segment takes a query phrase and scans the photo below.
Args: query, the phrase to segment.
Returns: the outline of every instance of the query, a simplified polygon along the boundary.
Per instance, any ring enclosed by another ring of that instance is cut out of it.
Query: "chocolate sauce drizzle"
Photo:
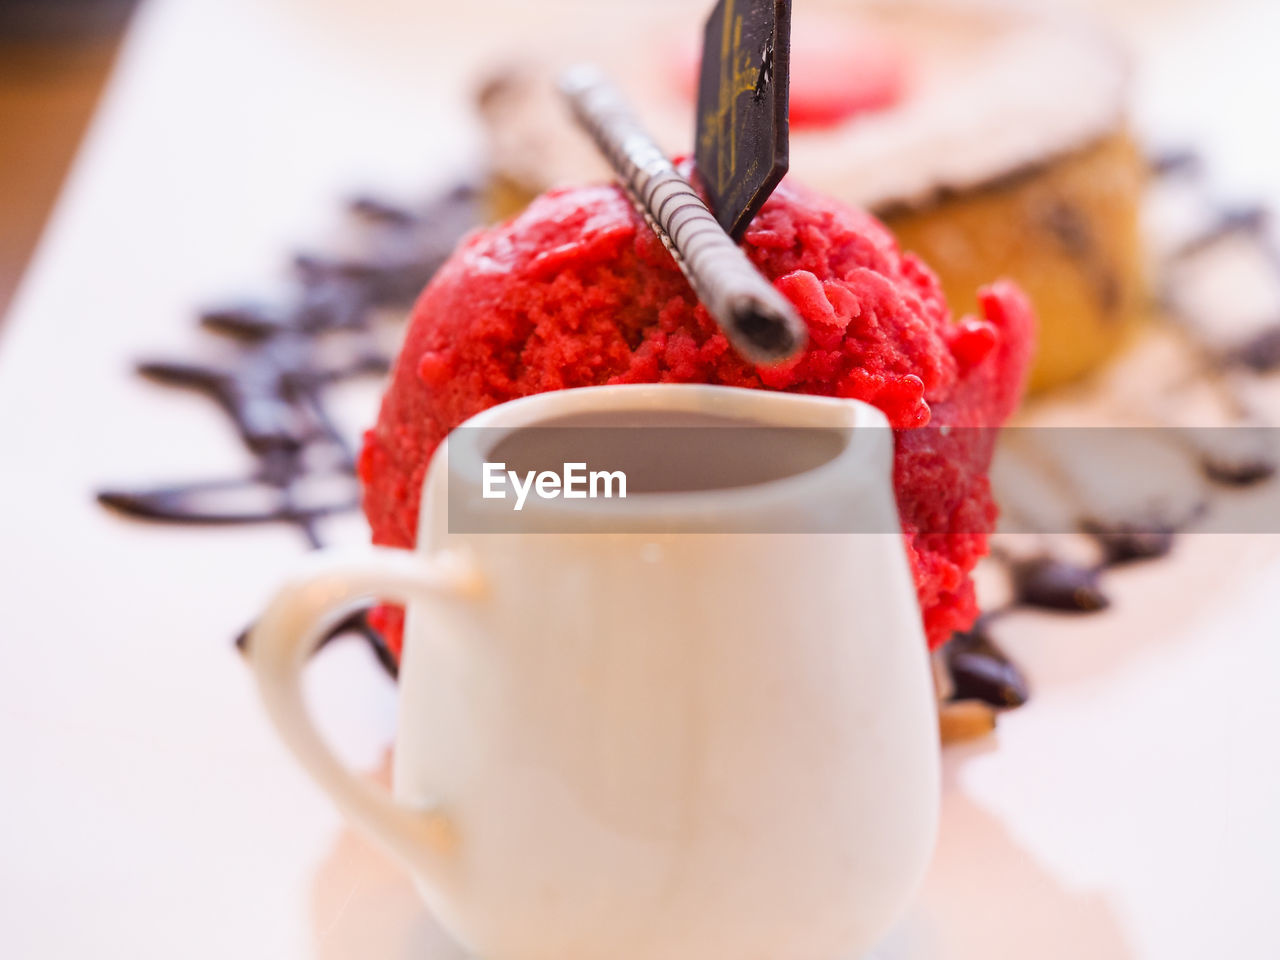
[[[1174,524],[1163,530],[1122,523],[1105,525],[1085,520],[1079,530],[1097,543],[1102,558],[1092,564],[1077,563],[1049,552],[1021,558],[995,552],[992,558],[1003,565],[1013,594],[1008,602],[984,613],[969,631],[956,634],[942,651],[952,684],[952,700],[975,699],[1004,710],[1022,705],[1030,695],[1026,678],[994,640],[991,627],[1015,611],[1027,609],[1083,616],[1108,609],[1112,601],[1105,588],[1106,574],[1119,567],[1161,559],[1173,550],[1179,530]],[[1172,273],[1219,242],[1240,236],[1250,241],[1265,256],[1271,270],[1280,281],[1280,251],[1270,231],[1270,213],[1264,206],[1221,204],[1208,195],[1201,156],[1193,150],[1178,150],[1150,158],[1149,169],[1154,178],[1184,178],[1212,213],[1202,228],[1184,240],[1168,257],[1157,280],[1159,307],[1176,319],[1183,311],[1168,293]],[[1187,331],[1210,377],[1263,376],[1280,371],[1280,304],[1277,316],[1243,343],[1226,348],[1196,335],[1191,324]],[[1199,452],[1199,468],[1211,482],[1241,488],[1272,478],[1280,467],[1271,456],[1257,452],[1231,458],[1209,451]]]
[[[312,549],[324,545],[317,521],[358,507],[354,447],[335,425],[325,401],[328,388],[354,377],[385,375],[391,362],[375,334],[379,316],[389,311],[404,313],[462,236],[482,220],[479,188],[463,183],[414,210],[363,196],[351,202],[350,211],[369,235],[368,255],[357,258],[298,255],[293,262],[294,285],[284,303],[237,302],[206,310],[199,318],[200,326],[227,349],[228,360],[146,359],[137,364],[139,374],[160,385],[196,392],[212,401],[226,414],[254,462],[249,473],[177,483],[104,489],[96,495],[101,504],[130,517],[155,522],[193,525],[286,524],[297,528]],[[380,662],[394,675],[395,659],[360,611],[335,626],[323,641],[353,633],[369,642]]]
[[[483,221],[481,188],[464,183],[414,210],[370,198],[354,199],[349,212],[373,232],[372,254],[357,259],[301,255],[294,260],[295,294],[284,304],[236,303],[203,312],[199,323],[211,335],[232,348],[227,362],[162,359],[141,361],[137,372],[157,383],[201,393],[226,413],[255,462],[249,474],[171,484],[105,489],[97,494],[101,504],[136,519],[173,524],[286,524],[297,528],[311,547],[323,546],[319,520],[358,507],[353,445],[338,431],[326,407],[326,389],[349,378],[383,375],[391,362],[374,335],[377,315],[390,309],[404,312],[464,234]],[[956,634],[943,652],[957,700],[976,699],[1002,709],[1021,706],[1031,694],[1026,678],[991,636],[992,626],[1019,608],[1087,615],[1109,607],[1105,576],[1119,566],[1162,558],[1173,548],[1178,531],[1085,523],[1080,530],[1099,544],[1101,560],[1081,565],[1051,553],[1018,558],[996,554],[1009,576],[1013,596],[1007,604],[985,613],[969,631]],[[1225,238],[1242,234],[1263,246],[1280,279],[1280,259],[1269,233],[1266,209],[1212,204],[1213,215],[1203,230],[1186,240],[1165,265],[1166,274]],[[1195,344],[1213,373],[1258,376],[1280,371],[1280,316],[1247,342],[1228,349],[1205,341]],[[1230,463],[1204,458],[1201,465],[1209,479],[1238,486],[1257,482],[1277,472],[1274,461],[1247,458]],[[360,609],[333,627],[321,643],[349,634],[363,638],[390,675],[396,674],[396,659]],[[1185,150],[1154,156],[1149,164],[1154,178],[1188,177],[1203,190],[1202,162],[1197,153]],[[1176,317],[1176,304],[1163,304]]]
[[[970,631],[955,634],[943,650],[946,666],[952,682],[952,699],[961,700],[977,699],[998,708],[1011,709],[1022,705],[1030,698],[1030,688],[1024,675],[992,638],[987,628],[993,618],[990,613],[980,618]]]
[[[1154,531],[1123,526],[1106,527],[1087,523],[1081,529],[1098,544],[1102,558],[1091,564],[1074,563],[1048,552],[1017,558],[994,550],[993,558],[1004,565],[1011,587],[1011,599],[1004,604],[983,613],[970,631],[957,633],[942,650],[952,683],[951,700],[977,699],[999,709],[1017,708],[1026,702],[1031,692],[1026,678],[993,638],[991,626],[1020,608],[1067,614],[1086,615],[1106,610],[1112,603],[1103,586],[1103,575],[1117,567],[1163,558],[1174,548],[1175,530]]]

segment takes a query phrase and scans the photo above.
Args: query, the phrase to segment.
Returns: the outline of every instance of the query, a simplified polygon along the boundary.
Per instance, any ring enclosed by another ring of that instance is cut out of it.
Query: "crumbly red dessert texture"
[[[755,265],[793,302],[810,330],[805,353],[781,367],[758,368],[738,356],[699,302],[669,253],[615,185],[579,187],[549,191],[508,223],[474,233],[463,242],[418,299],[375,427],[367,432],[359,463],[364,507],[377,544],[407,548],[415,544],[420,495],[429,461],[446,433],[473,415],[504,401],[544,391],[603,384],[693,382],[854,398],[881,408],[897,432],[894,481],[907,551],[931,648],[972,624],[978,613],[970,572],[983,553],[997,514],[987,480],[993,430],[919,430],[928,426],[996,427],[1005,421],[1020,401],[1032,346],[1034,319],[1025,297],[1010,283],[998,282],[980,294],[981,316],[953,320],[935,276],[873,217],[784,181],[746,231],[743,248]],[[380,607],[373,620],[398,654],[401,637],[400,610]]]

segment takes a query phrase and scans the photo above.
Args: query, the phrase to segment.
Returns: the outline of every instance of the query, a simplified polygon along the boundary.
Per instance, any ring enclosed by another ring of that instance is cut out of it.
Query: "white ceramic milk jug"
[[[403,862],[443,925],[483,960],[848,960],[872,948],[905,909],[933,848],[938,811],[939,761],[935,707],[918,607],[898,528],[891,476],[894,437],[878,410],[858,402],[708,386],[605,386],[540,394],[487,410],[454,433],[432,462],[423,495],[417,550],[335,550],[314,554],[278,592],[251,636],[248,650],[268,712],[286,743],[343,810]],[[520,511],[479,494],[485,461],[540,426],[587,416],[598,426],[657,411],[679,426],[681,416],[727,427],[714,444],[732,452],[734,424],[779,426],[773,446],[716,462],[765,464],[771,472],[682,487],[634,482],[625,499],[527,499]],[[407,608],[392,796],[340,767],[304,712],[298,677],[318,632],[354,604],[371,597],[400,602]],[[459,519],[468,504],[504,510],[497,532],[469,531]],[[790,432],[806,438],[804,451],[788,450]]]

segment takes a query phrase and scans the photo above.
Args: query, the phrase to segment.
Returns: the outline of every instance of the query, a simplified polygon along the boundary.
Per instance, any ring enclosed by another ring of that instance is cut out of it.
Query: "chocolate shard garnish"
[[[952,698],[959,700],[978,700],[1000,708],[1016,708],[1026,703],[1030,695],[1029,686],[1022,672],[989,636],[984,620],[980,620],[971,631],[954,635],[944,649],[953,689]]]
[[[619,90],[596,69],[583,65],[564,72],[559,85],[576,119],[610,163],[632,203],[671,254],[697,296],[735,349],[745,358],[759,365],[775,365],[797,355],[807,343],[807,328],[792,303],[771,284],[726,233],[690,183],[668,159],[639,123]]]
[[[1099,568],[1078,565],[1052,556],[1045,555],[1014,562],[1009,568],[1018,604],[1050,610],[1081,613],[1095,612],[1106,608],[1111,603],[1099,584]]]
[[[789,160],[789,85],[791,0],[719,0],[706,23],[700,75],[695,136],[695,154],[698,177],[707,194],[709,206],[724,230],[737,241],[786,173]]]

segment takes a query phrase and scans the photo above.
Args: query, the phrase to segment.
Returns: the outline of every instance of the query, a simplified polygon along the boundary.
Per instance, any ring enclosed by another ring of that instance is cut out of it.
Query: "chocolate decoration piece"
[[[1224,485],[1235,487],[1247,487],[1271,478],[1277,473],[1278,465],[1272,451],[1255,447],[1237,450],[1224,449],[1204,450],[1200,452],[1200,465],[1207,478]],[[1270,428],[1261,428],[1267,430],[1269,436]]]
[[[706,23],[700,75],[695,136],[695,155],[698,176],[708,195],[709,206],[725,231],[737,241],[786,173],[789,160],[789,81],[791,0],[719,0]]]
[[[987,734],[994,728],[995,708],[1003,698],[1027,693],[1003,671],[1002,660],[1008,662],[991,641],[988,626],[993,618],[1027,607],[1087,614],[1106,609],[1110,603],[1100,584],[1102,574],[1117,567],[1166,557],[1176,542],[1178,530],[1153,528],[1150,523],[1106,523],[1085,519],[1080,528],[1101,546],[1103,557],[1095,567],[1079,566],[1048,554],[1022,561],[1005,554],[994,555],[1008,570],[1015,590],[1012,602],[984,614],[970,632],[957,634],[943,649],[950,699],[939,706],[944,741]],[[1164,266],[1166,272],[1179,270],[1191,258],[1224,238],[1244,233],[1262,245],[1280,280],[1280,254],[1266,233],[1267,211],[1258,207],[1227,208],[1208,201],[1215,213],[1207,227],[1171,254]],[[1211,377],[1263,375],[1280,369],[1280,322],[1280,318],[1243,345],[1226,348],[1196,336],[1190,341]],[[1204,473],[1216,481],[1241,486],[1271,477],[1278,469],[1266,443],[1195,449]],[[1200,178],[1203,165],[1197,152],[1183,151],[1154,158],[1148,163],[1155,176]],[[1062,243],[1082,256],[1088,252],[1083,237],[1073,229],[1070,217],[1057,212],[1055,221]],[[999,685],[1002,680],[1011,681],[1008,689]],[[1000,654],[992,658],[991,646]]]
[[[377,254],[363,261],[335,260],[310,255],[297,258],[300,286],[294,301],[276,305],[243,302],[205,311],[200,320],[204,329],[233,341],[237,348],[223,364],[174,360],[147,360],[138,365],[139,372],[158,383],[201,392],[219,404],[232,420],[247,447],[259,457],[257,469],[248,477],[101,491],[99,502],[136,518],[171,523],[210,524],[284,522],[298,525],[306,535],[316,517],[354,508],[354,454],[330,420],[323,401],[325,387],[353,377],[384,374],[390,363],[371,337],[372,314],[380,307],[408,306],[460,237],[479,222],[479,192],[468,184],[447,192],[418,213],[367,198],[354,201],[352,212],[383,230]],[[344,330],[354,337],[351,359],[337,366],[322,359],[324,337]]]
[[[247,303],[230,305],[205,311],[200,318],[200,324],[211,332],[245,341],[258,341],[286,331],[290,327],[288,313],[272,309],[268,304]]]
[[[989,636],[986,619],[981,619],[970,632],[956,634],[943,649],[953,688],[952,699],[961,700],[975,699],[999,708],[1015,708],[1025,704],[1030,695],[1028,683],[1020,670]]]
[[[379,198],[366,195],[361,195],[352,199],[348,208],[355,214],[364,218],[399,227],[410,228],[417,222],[417,216],[407,208],[387,202]]]
[[[982,634],[990,617],[1024,607],[1087,613],[1106,609],[1110,602],[1100,583],[1103,573],[1123,565],[1162,558],[1171,552],[1179,531],[1171,527],[1162,528],[1137,520],[1131,523],[1106,523],[1085,519],[1080,528],[1100,545],[1103,555],[1100,563],[1089,568],[1047,554],[1024,561],[1003,557],[1014,587],[1014,601],[986,614],[970,634]],[[1266,230],[1270,218],[1266,209],[1258,206],[1227,207],[1206,198],[1205,204],[1214,211],[1208,226],[1171,254],[1164,265],[1166,273],[1182,269],[1188,260],[1225,238],[1245,234],[1261,244],[1280,279],[1280,256]],[[1190,341],[1211,377],[1261,375],[1280,369],[1280,318],[1242,346],[1227,348],[1196,336]],[[1242,486],[1272,477],[1280,466],[1265,444],[1197,446],[1195,453],[1206,476],[1218,482]],[[1149,160],[1150,169],[1155,176],[1200,178],[1204,166],[1195,150],[1167,153]],[[1087,251],[1083,239],[1071,228],[1071,217],[1055,212],[1061,242],[1082,254]],[[965,649],[968,635],[961,635],[957,651]],[[1176,305],[1166,304],[1176,314]],[[1199,325],[1211,330],[1212,323]]]
[[[1226,462],[1219,460],[1206,458],[1202,463],[1206,475],[1212,480],[1225,485],[1241,487],[1251,486],[1275,476],[1276,468],[1274,463],[1262,461],[1250,461]]]
[[[230,343],[234,354],[223,365],[151,360],[139,369],[160,382],[201,392],[217,401],[231,416],[258,462],[247,477],[101,491],[99,501],[136,519],[185,524],[286,523],[295,526],[311,546],[322,545],[316,521],[329,513],[354,507],[354,451],[329,418],[324,401],[325,388],[345,378],[378,373],[389,363],[368,337],[375,309],[406,305],[449,253],[459,238],[483,220],[481,192],[472,184],[461,184],[419,211],[367,197],[354,200],[351,209],[381,240],[375,253],[363,260],[299,257],[297,296],[282,304],[237,303],[206,312],[200,320],[205,329]],[[1004,557],[1016,589],[1013,603],[985,614],[970,632],[958,635],[944,651],[955,696],[940,707],[943,741],[983,735],[994,729],[998,709],[1028,696],[1025,678],[991,640],[987,627],[995,617],[1025,606],[1089,614],[1109,606],[1099,583],[1102,573],[1119,565],[1166,556],[1175,541],[1175,532],[1095,525],[1087,530],[1103,548],[1103,561],[1094,568],[1078,566],[1048,555],[1021,562]],[[1231,355],[1201,343],[1200,350],[1213,366],[1235,365],[1241,375],[1270,372],[1280,366],[1280,321]],[[1223,211],[1209,230],[1177,254],[1166,269],[1177,269],[1181,260],[1235,230],[1260,234],[1266,217],[1256,208]],[[360,611],[333,627],[320,644],[348,635],[362,636],[388,673],[395,676],[398,665],[380,636],[368,626],[367,611]],[[328,334],[344,331],[360,345],[355,360],[336,367],[320,363],[321,343]],[[1153,160],[1152,170],[1160,176],[1196,176],[1200,169],[1198,154],[1185,152]],[[1258,470],[1238,465],[1236,476]],[[263,429],[263,422],[278,421],[276,429]]]
[[[806,343],[808,330],[792,305],[756,268],[738,246],[726,234],[687,179],[678,172],[636,120],[620,93],[595,68],[580,66],[565,72],[559,85],[577,119],[608,160],[638,212],[659,237],[685,275],[697,296],[738,352],[753,363],[766,366],[783,362],[798,353]]]
[[[1240,487],[1250,486],[1273,477],[1278,469],[1275,462],[1261,458],[1255,459],[1228,459],[1207,455],[1201,459],[1201,465],[1206,475],[1216,482],[1226,485]]]
[[[1171,149],[1149,156],[1147,162],[1148,167],[1152,175],[1157,178],[1186,174],[1197,174],[1203,169],[1203,161],[1199,152],[1192,149]]]
[[[1103,566],[1107,568],[1164,557],[1171,552],[1175,539],[1175,532],[1171,530],[1149,530],[1125,525],[1105,526],[1095,523],[1087,523],[1082,526],[1102,547],[1104,555]]]
[[[1010,569],[1017,602],[1022,605],[1057,611],[1080,613],[1096,612],[1109,606],[1110,601],[1099,585],[1099,568],[1084,567],[1052,556],[1046,555],[1015,562]]]
[[[1242,366],[1254,373],[1265,374],[1273,372],[1280,368],[1280,321],[1275,325],[1265,328],[1228,354],[1226,358],[1227,362]]]
[[[1234,235],[1243,234],[1257,237],[1265,233],[1270,220],[1270,213],[1267,208],[1257,205],[1238,206],[1222,206],[1217,209],[1216,219],[1210,227],[1191,239],[1172,254],[1175,265],[1177,260],[1191,257],[1224,239]]]
[[[384,308],[407,308],[461,237],[481,221],[481,196],[476,186],[462,183],[417,211],[369,198],[353,200],[351,213],[363,220],[375,243],[364,259],[337,259],[309,254],[295,258],[297,284],[294,295],[280,305],[240,301],[202,313],[201,326],[230,346],[222,363],[166,359],[141,361],[137,371],[155,382],[204,394],[224,410],[257,462],[246,476],[100,490],[100,504],[135,519],[171,524],[212,525],[284,523],[296,527],[310,547],[322,546],[317,522],[323,517],[358,508],[354,449],[331,420],[324,396],[328,387],[354,377],[383,375],[391,364],[373,336],[375,313]],[[353,633],[364,638],[386,670],[395,676],[395,659],[361,614],[338,625],[329,637]],[[343,337],[344,357],[335,364],[328,340]]]
[[[398,662],[379,633],[370,626],[368,618],[371,608],[365,607],[352,612],[330,627],[317,643],[313,652],[317,652],[336,640],[352,634],[366,642],[381,666],[393,679],[398,677]],[[235,647],[244,653],[252,627],[241,632],[236,638]]]
[[[103,490],[96,497],[101,504],[129,516],[161,522],[199,525],[260,524],[284,520],[301,523],[354,509],[360,504],[353,477],[346,473],[335,475],[335,490],[325,498],[314,502],[305,502],[294,494],[295,481],[302,474],[300,470],[282,483],[275,483],[268,479],[233,479],[156,487],[152,489],[123,491]]]

